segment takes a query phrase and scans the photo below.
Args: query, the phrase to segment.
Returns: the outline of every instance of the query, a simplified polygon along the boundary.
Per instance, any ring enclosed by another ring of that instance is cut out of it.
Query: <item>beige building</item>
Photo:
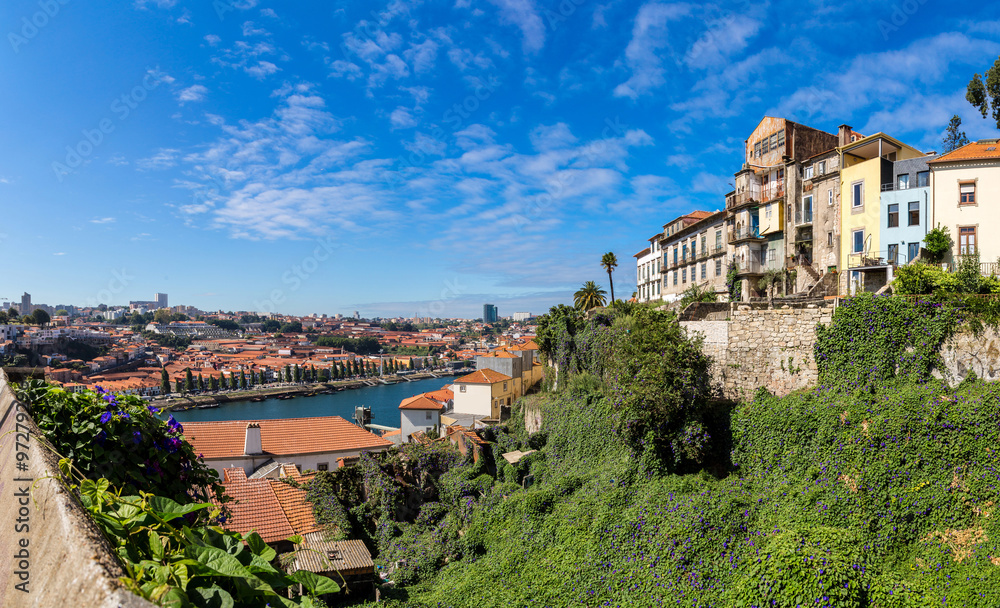
[[[680,298],[683,292],[695,285],[720,293],[725,293],[726,258],[728,251],[725,235],[726,211],[709,212],[695,211],[664,226],[664,232],[660,238],[660,247],[663,253],[662,270],[663,279],[662,300],[674,301]]]
[[[984,139],[964,146],[928,162],[931,169],[931,186],[933,205],[931,228],[941,225],[948,228],[953,242],[952,250],[946,261],[954,264],[962,255],[978,253],[982,262],[995,262],[1000,256],[1000,241],[990,237],[992,227],[1000,226],[1000,154],[997,139]]]

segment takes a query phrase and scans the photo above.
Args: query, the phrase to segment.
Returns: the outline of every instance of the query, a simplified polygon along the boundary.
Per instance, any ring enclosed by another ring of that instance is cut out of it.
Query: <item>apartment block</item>
[[[952,151],[928,162],[931,169],[931,186],[933,202],[932,226],[940,225],[948,227],[953,243],[952,250],[946,260],[954,266],[964,255],[979,254],[981,262],[997,262],[1000,258],[1000,241],[988,238],[991,226],[996,227],[1000,221],[1000,158],[999,139],[983,139]]]
[[[726,259],[728,252],[725,236],[726,211],[711,212],[697,211],[681,217],[666,225],[660,239],[662,254],[662,300],[671,301],[678,300],[683,292],[695,285],[721,294],[726,293],[725,278],[727,268]]]
[[[648,239],[650,245],[633,256],[637,259],[636,278],[636,299],[640,302],[645,302],[662,299],[661,266],[662,262],[660,237],[663,235],[659,233]]]

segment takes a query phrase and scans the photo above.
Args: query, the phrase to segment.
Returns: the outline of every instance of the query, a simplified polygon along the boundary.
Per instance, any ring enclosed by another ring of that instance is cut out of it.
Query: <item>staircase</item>
[[[838,295],[839,291],[839,273],[829,272],[821,276],[816,275],[818,282],[812,286],[808,293],[808,297],[818,297]],[[815,273],[814,269],[811,274]],[[811,267],[806,267],[811,270]]]

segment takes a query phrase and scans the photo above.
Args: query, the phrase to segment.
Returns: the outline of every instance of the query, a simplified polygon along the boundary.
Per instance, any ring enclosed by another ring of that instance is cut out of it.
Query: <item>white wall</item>
[[[319,463],[328,463],[328,470],[332,471],[338,469],[337,458],[358,456],[363,450],[342,450],[330,452],[296,455],[289,455],[272,458],[274,461],[282,463],[292,463],[298,466],[301,471],[309,469],[316,470]],[[248,477],[258,468],[273,457],[266,455],[258,455],[233,458],[205,459],[205,464],[218,472],[221,480],[223,476],[223,469],[236,467],[243,468]],[[391,446],[389,446],[363,451],[381,451]]]
[[[465,385],[460,385],[456,384],[453,388],[455,397],[453,412],[458,413],[472,414],[487,417],[491,416],[492,392],[492,386],[487,384]],[[464,386],[467,391],[463,393],[460,389]]]
[[[428,429],[437,427],[440,422],[440,413],[432,410],[411,410],[404,409],[399,411],[401,412],[401,435],[404,442],[408,440],[409,436],[416,431],[427,431]],[[430,419],[426,416],[430,413]]]
[[[1000,257],[1000,240],[993,238],[993,230],[1000,218],[1000,207],[998,203],[1000,188],[1000,166],[993,163],[971,161],[967,163],[935,165],[932,171],[932,184],[934,214],[932,228],[939,224],[948,227],[953,244],[952,259],[959,254],[959,226],[976,226],[978,251],[982,262],[994,262]],[[959,206],[959,181],[976,181],[976,204]]]

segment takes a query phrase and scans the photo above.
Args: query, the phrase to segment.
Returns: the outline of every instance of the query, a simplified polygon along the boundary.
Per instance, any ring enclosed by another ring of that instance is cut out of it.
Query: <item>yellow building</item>
[[[841,274],[840,294],[853,294],[859,291],[874,291],[892,280],[893,267],[887,261],[887,252],[879,250],[881,218],[881,193],[884,187],[891,187],[893,180],[893,162],[925,156],[922,152],[880,132],[845,144],[838,148],[841,170],[840,179],[841,223],[841,267],[847,271]]]

